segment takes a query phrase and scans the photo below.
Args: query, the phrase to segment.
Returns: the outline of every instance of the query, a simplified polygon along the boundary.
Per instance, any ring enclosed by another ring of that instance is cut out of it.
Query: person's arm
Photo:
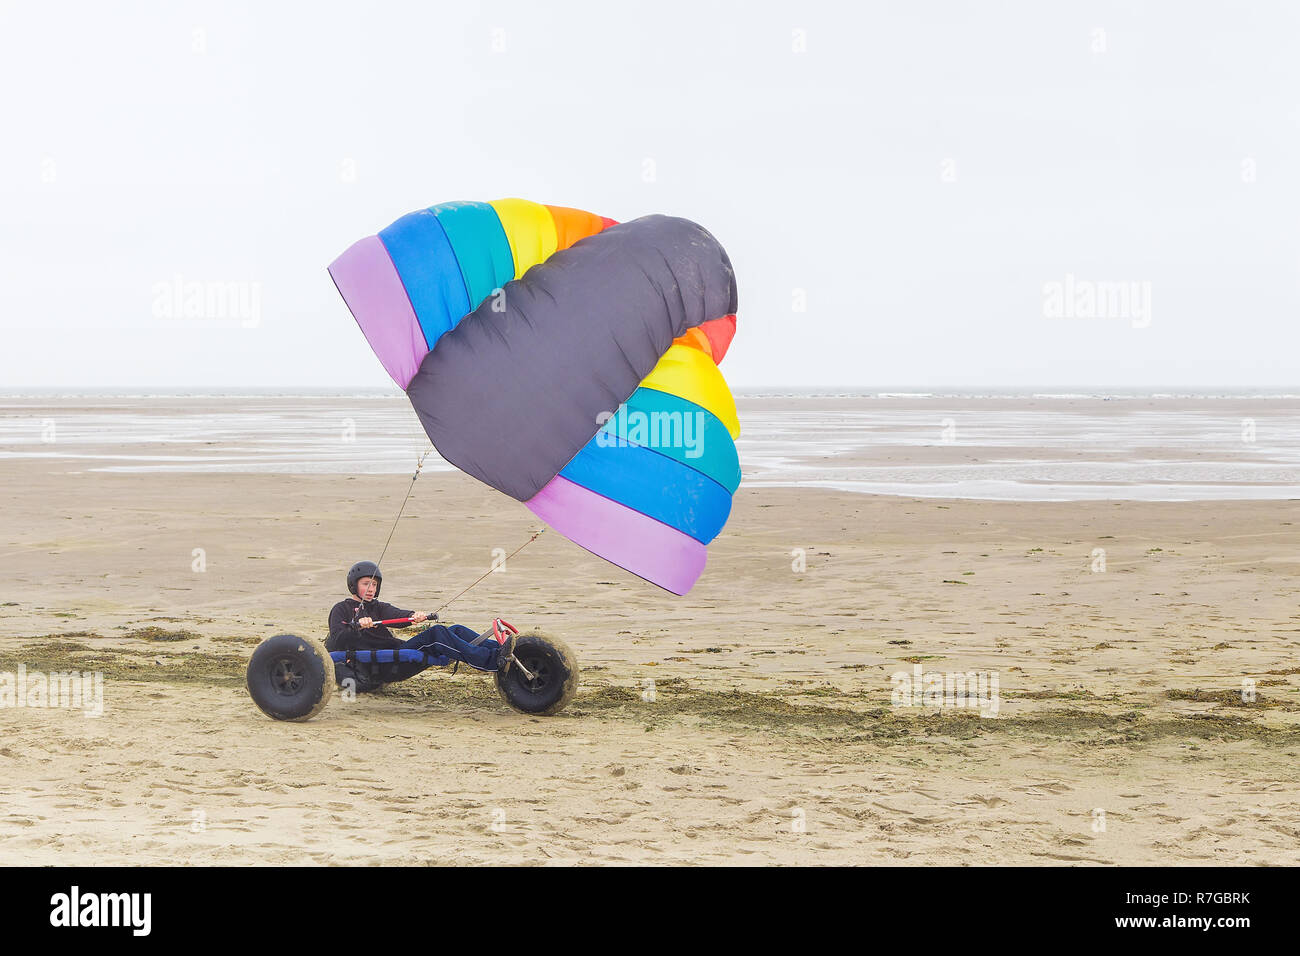
[[[346,603],[341,603],[332,609],[329,617],[330,641],[340,647],[354,646],[360,637],[361,629],[353,623]]]

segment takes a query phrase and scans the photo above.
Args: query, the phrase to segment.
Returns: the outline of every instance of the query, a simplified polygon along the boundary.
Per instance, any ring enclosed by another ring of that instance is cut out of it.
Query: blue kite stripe
[[[647,387],[638,387],[602,429],[607,441],[622,440],[644,447],[673,459],[711,478],[733,494],[741,482],[741,470],[734,441],[721,419],[701,406],[675,395]]]
[[[431,207],[428,211],[435,215],[443,229],[455,255],[469,296],[470,310],[477,309],[497,288],[502,288],[514,278],[514,261],[505,230],[495,209],[489,203],[469,202],[448,202]]]
[[[598,433],[558,474],[568,480],[670,526],[706,544],[716,536],[726,522],[731,506],[731,495],[722,485],[705,475],[673,459],[637,445],[625,443],[602,447],[597,443]]]
[[[440,337],[456,325],[471,309],[469,298],[458,261],[445,232],[437,217],[426,209],[405,215],[378,234],[402,282],[425,337],[427,348],[432,349]]]

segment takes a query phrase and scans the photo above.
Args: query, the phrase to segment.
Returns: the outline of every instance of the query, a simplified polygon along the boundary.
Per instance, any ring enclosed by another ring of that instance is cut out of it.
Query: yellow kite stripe
[[[514,278],[519,279],[532,266],[545,260],[557,250],[558,242],[555,222],[550,212],[544,205],[521,199],[504,199],[489,202],[502,223],[514,260]]]
[[[733,439],[739,437],[740,431],[734,400],[724,379],[717,366],[710,357],[697,348],[674,344],[669,347],[653,370],[639,383],[644,387],[668,393],[699,405],[717,417],[725,426]]]

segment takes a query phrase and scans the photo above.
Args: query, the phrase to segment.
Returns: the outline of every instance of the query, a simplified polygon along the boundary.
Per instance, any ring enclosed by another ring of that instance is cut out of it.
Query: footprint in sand
[[[1044,782],[1031,784],[1021,787],[1012,787],[1011,789],[1021,792],[1037,795],[1041,795],[1045,793],[1056,795],[1068,792],[1073,788],[1058,781],[1048,781]]]

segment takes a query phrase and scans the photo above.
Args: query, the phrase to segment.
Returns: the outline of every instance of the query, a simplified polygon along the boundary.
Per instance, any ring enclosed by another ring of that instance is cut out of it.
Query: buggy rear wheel
[[[246,682],[251,698],[264,713],[276,720],[301,721],[309,720],[322,710],[330,698],[335,684],[335,667],[329,653],[318,639],[282,634],[267,639],[256,648],[248,664]]]
[[[495,676],[496,689],[509,705],[520,712],[541,716],[553,715],[563,709],[575,694],[578,684],[578,666],[573,653],[564,642],[537,632],[518,635],[514,652],[516,663],[505,673],[498,671]],[[532,674],[531,678],[525,675],[525,669]]]

